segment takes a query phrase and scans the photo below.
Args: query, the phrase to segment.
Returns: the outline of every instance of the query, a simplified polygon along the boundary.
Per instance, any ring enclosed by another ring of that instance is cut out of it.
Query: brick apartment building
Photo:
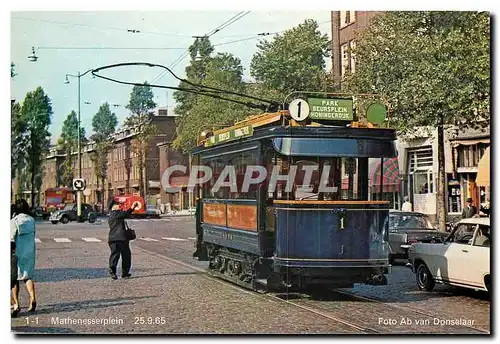
[[[114,135],[114,146],[108,154],[108,164],[107,175],[103,188],[101,182],[97,180],[91,158],[95,148],[95,144],[91,142],[82,148],[81,162],[82,166],[82,176],[87,182],[87,188],[83,201],[91,204],[104,202],[105,205],[109,199],[117,195],[139,193],[140,187],[140,173],[137,155],[132,151],[132,144],[136,131],[132,128],[120,128]],[[170,145],[175,135],[175,116],[169,116],[165,108],[157,108],[151,122],[158,127],[160,132],[148,145],[146,174],[148,182],[146,193],[148,204],[170,203],[188,206],[188,202],[182,203],[179,199],[188,199],[183,195],[168,195],[161,189],[161,176],[164,170],[171,164],[169,160],[173,158],[173,164],[188,162],[188,157],[172,149]],[[41,202],[44,202],[43,192],[48,188],[62,186],[61,177],[61,164],[67,156],[56,147],[52,147],[45,161],[45,173],[42,184]],[[78,170],[77,153],[73,152],[75,177]]]
[[[479,163],[490,143],[490,132],[489,127],[484,130],[475,131],[458,128],[458,135],[453,138],[445,131],[445,164],[447,200],[446,204],[448,216],[452,217],[459,216],[467,198],[472,198],[477,206],[490,198],[490,185],[476,185],[476,179]],[[436,215],[437,193],[437,133],[434,128],[429,136],[426,130],[420,130],[423,134],[407,141],[397,140],[399,172],[401,181],[400,190],[401,194],[389,199],[394,208],[399,209],[401,205],[402,196],[409,195],[415,211],[420,211],[427,214],[433,219]],[[343,79],[346,72],[355,73],[356,68],[355,56],[348,50],[356,47],[356,32],[368,27],[372,18],[383,13],[382,11],[331,11],[332,24],[332,71],[335,81],[342,86]]]
[[[356,44],[355,39],[356,32],[368,26],[371,19],[378,14],[383,13],[379,11],[331,11],[332,39],[332,70],[335,81],[341,84],[345,73],[349,71],[354,74],[355,70],[355,63],[354,56],[349,52],[349,48],[354,49]]]

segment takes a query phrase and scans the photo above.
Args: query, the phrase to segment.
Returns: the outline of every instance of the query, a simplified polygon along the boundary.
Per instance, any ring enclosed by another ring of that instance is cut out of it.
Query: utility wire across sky
[[[204,36],[210,37],[231,25],[242,18],[250,13],[250,10],[245,12],[240,12],[232,17],[228,20],[214,29],[205,34]],[[189,48],[187,48],[186,51],[177,58],[169,66],[169,68],[175,68],[189,53]],[[159,74],[154,78],[152,79],[152,83],[158,82],[165,75],[167,71],[163,71],[163,72]]]

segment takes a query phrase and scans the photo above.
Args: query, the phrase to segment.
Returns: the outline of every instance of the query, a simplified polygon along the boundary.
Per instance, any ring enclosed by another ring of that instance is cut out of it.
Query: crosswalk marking
[[[195,237],[182,238],[172,237],[161,237],[161,239],[170,241],[174,241],[181,242],[191,240],[197,240],[197,238]],[[102,239],[101,239],[94,237],[83,237],[81,238],[73,238],[73,240],[81,239],[82,241],[90,243],[97,243],[102,242]],[[54,241],[58,243],[68,243],[72,242],[72,240],[68,238],[53,238]],[[148,237],[139,237],[138,239],[143,241],[152,242],[159,242],[160,240]],[[39,244],[43,242],[38,238],[35,238],[35,242]]]
[[[145,241],[151,241],[158,242],[159,240],[146,237],[141,237],[138,239]]]
[[[102,241],[94,237],[87,237],[89,238],[85,237],[87,238],[82,238],[83,241],[88,242],[100,242]]]
[[[64,242],[68,243],[66,242],[71,242],[71,240],[67,238],[54,238],[53,240],[56,242],[60,243]]]
[[[162,239],[173,241],[187,241],[187,239],[178,238],[172,237],[162,237]]]

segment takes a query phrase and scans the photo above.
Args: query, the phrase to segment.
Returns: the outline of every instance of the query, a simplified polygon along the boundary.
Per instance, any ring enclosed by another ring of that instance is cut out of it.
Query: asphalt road
[[[112,281],[107,277],[107,262],[109,255],[107,240],[107,223],[83,224],[75,223],[53,225],[49,222],[38,222],[37,227],[37,267],[35,277],[38,301],[37,313],[28,316],[24,313],[18,318],[12,320],[12,330],[17,333],[136,333],[175,334],[224,333],[306,334],[313,333],[336,334],[362,334],[459,333],[482,334],[490,332],[490,301],[485,293],[440,286],[430,293],[419,291],[416,286],[414,274],[402,264],[393,267],[388,286],[355,285],[352,289],[334,290],[312,296],[300,295],[259,294],[205,275],[206,263],[193,259],[195,236],[193,217],[172,217],[147,220],[128,220],[131,227],[136,230],[138,237],[131,245],[132,255],[132,279]],[[21,308],[26,310],[28,297],[26,291],[21,292]]]

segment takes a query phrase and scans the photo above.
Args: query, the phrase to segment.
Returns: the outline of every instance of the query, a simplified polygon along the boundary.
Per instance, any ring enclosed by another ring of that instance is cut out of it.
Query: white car
[[[460,220],[455,226],[447,239],[442,243],[414,243],[409,249],[408,253],[409,261],[408,265],[416,275],[417,285],[420,290],[431,291],[436,283],[440,283],[477,290],[491,291],[490,258],[490,218],[470,218]]]

